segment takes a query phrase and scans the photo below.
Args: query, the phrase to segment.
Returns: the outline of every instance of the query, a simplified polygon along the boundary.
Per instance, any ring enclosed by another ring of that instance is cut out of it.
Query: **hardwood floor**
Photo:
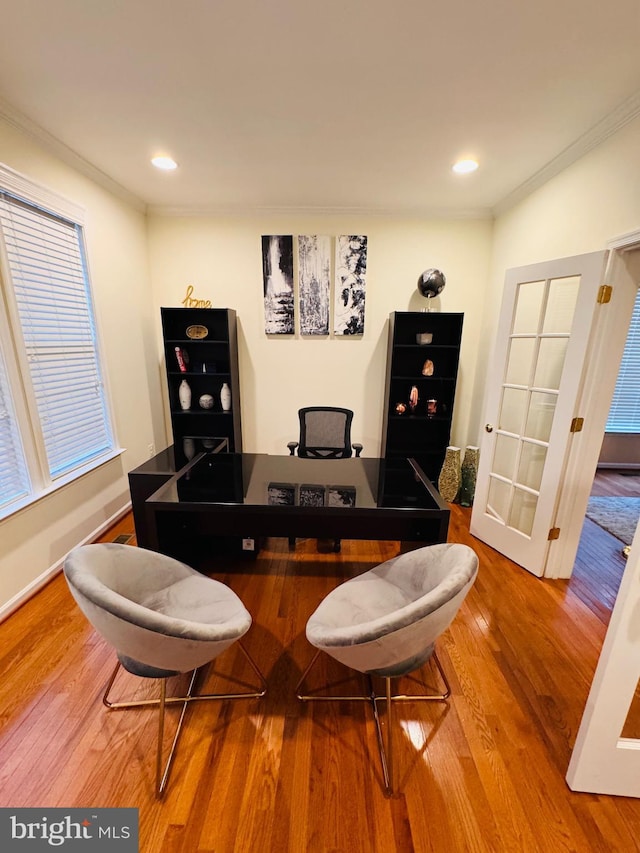
[[[564,777],[610,613],[610,592],[621,572],[598,539],[605,531],[588,530],[572,581],[540,581],[468,534],[469,510],[453,505],[449,539],[469,543],[481,558],[480,576],[452,626],[439,643],[439,655],[454,690],[449,704],[401,705],[396,743],[402,794],[392,799],[383,795],[373,724],[363,704],[332,703],[304,706],[294,698],[294,686],[312,654],[304,635],[305,621],[321,599],[335,584],[397,553],[397,543],[344,541],[341,554],[317,553],[315,541],[299,541],[295,553],[289,553],[286,539],[270,539],[257,560],[227,559],[213,574],[236,589],[255,619],[245,644],[269,679],[269,691],[263,700],[220,704],[204,703],[190,710],[165,799],[157,803],[153,794],[155,719],[153,711],[106,712],[99,698],[115,657],[85,622],[60,575],[0,626],[2,677],[0,681],[0,806],[138,806],[141,832],[140,850],[146,853],[233,853],[383,853],[421,851],[558,853],[562,851],[639,851],[640,800],[572,793]],[[241,657],[232,649],[219,659],[208,683],[221,682],[225,672],[244,674]],[[104,540],[134,533],[129,515]],[[148,685],[125,675],[121,689],[149,690]],[[611,574],[603,602],[597,592],[603,575]]]

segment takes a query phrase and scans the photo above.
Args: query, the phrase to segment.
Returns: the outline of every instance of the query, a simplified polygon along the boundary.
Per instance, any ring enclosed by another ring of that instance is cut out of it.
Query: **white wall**
[[[481,425],[486,376],[500,308],[505,271],[512,267],[604,249],[608,240],[640,228],[640,119],[637,119],[540,188],[507,212],[497,217],[494,226],[491,267],[484,308],[483,333],[479,348],[470,429],[479,431]]]
[[[83,206],[87,213],[85,236],[99,331],[102,342],[119,445],[127,449],[122,456],[0,522],[0,613],[9,609],[20,597],[23,590],[34,584],[56,566],[69,550],[88,536],[124,507],[129,499],[126,472],[148,458],[148,444],[164,440],[155,337],[149,280],[145,218],[143,213],[116,197],[49,153],[36,140],[0,119],[0,161],[31,179]]]
[[[297,410],[300,406],[319,404],[346,406],[354,410],[352,439],[364,443],[364,455],[375,456],[380,452],[389,313],[393,311],[423,310],[428,302],[417,293],[417,276],[429,266],[443,269],[448,281],[440,297],[434,300],[434,310],[465,313],[458,389],[451,442],[464,446],[476,437],[468,434],[477,349],[481,331],[481,315],[489,265],[492,223],[488,220],[434,222],[377,216],[301,215],[284,216],[184,217],[151,216],[149,222],[150,259],[158,338],[157,358],[161,358],[160,333],[160,306],[180,306],[188,284],[193,284],[195,297],[212,300],[212,306],[234,308],[238,314],[244,450],[252,452],[286,453],[286,442],[298,438]],[[351,233],[368,235],[368,258],[365,333],[362,338],[333,337],[313,339],[296,336],[265,336],[264,327],[261,250],[261,234],[322,234],[332,236]]]

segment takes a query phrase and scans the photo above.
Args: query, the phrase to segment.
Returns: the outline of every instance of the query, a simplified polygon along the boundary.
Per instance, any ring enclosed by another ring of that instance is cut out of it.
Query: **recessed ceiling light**
[[[177,169],[177,162],[170,157],[166,156],[157,156],[152,158],[151,162],[156,168],[169,171]]]
[[[455,173],[462,174],[469,173],[475,171],[478,167],[478,162],[472,159],[464,159],[455,163],[452,168]]]

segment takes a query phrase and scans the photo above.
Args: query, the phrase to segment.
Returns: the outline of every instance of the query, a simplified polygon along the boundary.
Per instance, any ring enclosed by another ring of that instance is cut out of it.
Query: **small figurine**
[[[409,397],[409,406],[413,414],[418,404],[419,397],[418,390],[417,386],[413,385],[411,389]]]
[[[395,410],[396,414],[401,415],[405,413],[406,411],[406,405],[402,402],[398,402],[395,407]]]

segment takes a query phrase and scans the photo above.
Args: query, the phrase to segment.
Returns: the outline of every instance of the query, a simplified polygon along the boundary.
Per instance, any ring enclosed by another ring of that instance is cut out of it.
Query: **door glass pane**
[[[490,483],[488,493],[488,498],[486,512],[505,524],[509,511],[511,491],[512,490],[510,485],[494,478],[490,476]]]
[[[543,333],[569,333],[572,326],[580,283],[580,276],[574,276],[565,278],[550,280],[548,301],[543,326]]]
[[[529,385],[531,380],[532,366],[535,350],[536,342],[536,338],[526,338],[522,339],[512,339],[511,341],[505,378],[505,382],[511,384]]]
[[[540,342],[540,347],[533,385],[540,387],[558,390],[559,386],[569,338],[543,338]]]
[[[539,490],[543,471],[547,453],[547,447],[526,442],[522,444],[520,460],[518,467],[517,480],[518,484],[522,485],[535,490]]]
[[[558,395],[540,392],[532,392],[530,396],[529,407],[524,434],[527,438],[533,438],[543,441],[548,441],[550,436]]]
[[[522,283],[518,285],[517,302],[512,330],[513,334],[538,333],[539,320],[545,289],[545,281]]]
[[[529,392],[522,389],[505,388],[503,392],[502,407],[501,406],[499,428],[508,432],[520,434],[523,429],[524,420],[526,415]]]
[[[497,435],[496,440],[495,449],[493,462],[492,473],[498,474],[510,480],[514,480],[517,453],[519,444],[520,443],[518,439],[503,435]]]
[[[537,503],[537,496],[516,488],[514,491],[513,498],[508,521],[509,526],[529,536],[531,535]]]

